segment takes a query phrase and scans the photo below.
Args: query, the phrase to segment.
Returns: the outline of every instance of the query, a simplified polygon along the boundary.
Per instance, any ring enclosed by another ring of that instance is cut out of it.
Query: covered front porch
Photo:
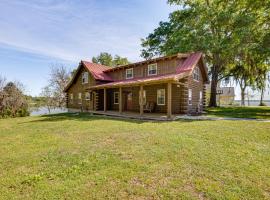
[[[187,91],[186,86],[183,82],[176,80],[178,81],[158,82],[146,84],[129,84],[116,86],[114,85],[103,86],[105,85],[96,86],[90,90],[94,94],[94,100],[95,108],[91,112],[95,114],[99,114],[120,117],[161,120],[174,119],[175,116],[185,113],[186,109],[187,109],[186,105]]]

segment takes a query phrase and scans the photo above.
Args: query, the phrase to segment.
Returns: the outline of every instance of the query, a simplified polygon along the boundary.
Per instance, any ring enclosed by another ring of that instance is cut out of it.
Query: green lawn
[[[209,116],[222,117],[244,118],[265,119],[270,119],[270,106],[266,106],[264,107],[227,107],[209,108],[207,109],[207,113]]]
[[[0,120],[0,199],[102,199],[106,198],[115,199],[270,199],[270,123],[266,122],[226,121],[186,121],[164,122],[146,122],[130,120],[121,120],[98,117],[93,117],[83,114],[77,116],[72,114],[63,114],[54,116],[32,117]]]

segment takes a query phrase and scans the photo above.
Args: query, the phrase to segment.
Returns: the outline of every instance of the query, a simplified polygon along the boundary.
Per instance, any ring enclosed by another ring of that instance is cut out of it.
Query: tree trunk
[[[51,113],[51,109],[50,106],[47,106],[47,107],[49,114]]]
[[[258,105],[263,106],[263,102],[264,92],[264,88],[261,89],[260,103],[260,104]]]
[[[216,65],[214,65],[211,70],[212,77],[211,84],[211,89],[210,98],[209,107],[217,107],[216,98],[217,89],[218,77],[217,67],[218,68]]]
[[[245,87],[241,87],[241,106],[245,106]]]

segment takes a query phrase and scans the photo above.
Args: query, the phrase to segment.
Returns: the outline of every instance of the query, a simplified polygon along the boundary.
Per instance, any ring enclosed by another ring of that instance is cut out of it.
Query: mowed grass
[[[207,113],[209,116],[222,117],[244,118],[263,119],[269,119],[270,121],[270,106],[266,106],[262,107],[227,107],[209,108],[207,109]]]
[[[122,120],[90,116],[86,114],[75,115],[71,114],[64,114],[50,116],[9,119],[0,119],[0,199],[7,199],[270,199],[270,123],[264,122],[222,121],[186,121],[164,122],[150,122],[130,120]]]

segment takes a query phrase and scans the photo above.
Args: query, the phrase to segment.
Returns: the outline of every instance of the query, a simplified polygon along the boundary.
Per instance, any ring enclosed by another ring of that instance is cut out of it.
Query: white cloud
[[[15,0],[11,1],[3,0],[0,3],[0,43],[11,46],[19,50],[72,61],[77,61],[81,59],[88,59],[102,51],[105,51],[127,57],[133,61],[138,60],[140,52],[140,38],[145,37],[153,26],[153,17],[158,15],[151,16],[151,11],[148,19],[146,12],[144,15],[140,13],[145,11],[144,7],[134,8],[141,3],[146,6],[150,6],[151,2],[146,3],[138,1],[128,3],[122,0],[116,7],[112,2],[104,1],[108,4],[103,4],[98,1],[85,1],[88,3],[77,1],[58,1],[54,0],[40,1],[21,1]],[[156,23],[162,19],[160,16],[160,19],[156,19]],[[166,10],[166,15],[168,15],[168,10]],[[152,12],[158,12],[153,9]]]

